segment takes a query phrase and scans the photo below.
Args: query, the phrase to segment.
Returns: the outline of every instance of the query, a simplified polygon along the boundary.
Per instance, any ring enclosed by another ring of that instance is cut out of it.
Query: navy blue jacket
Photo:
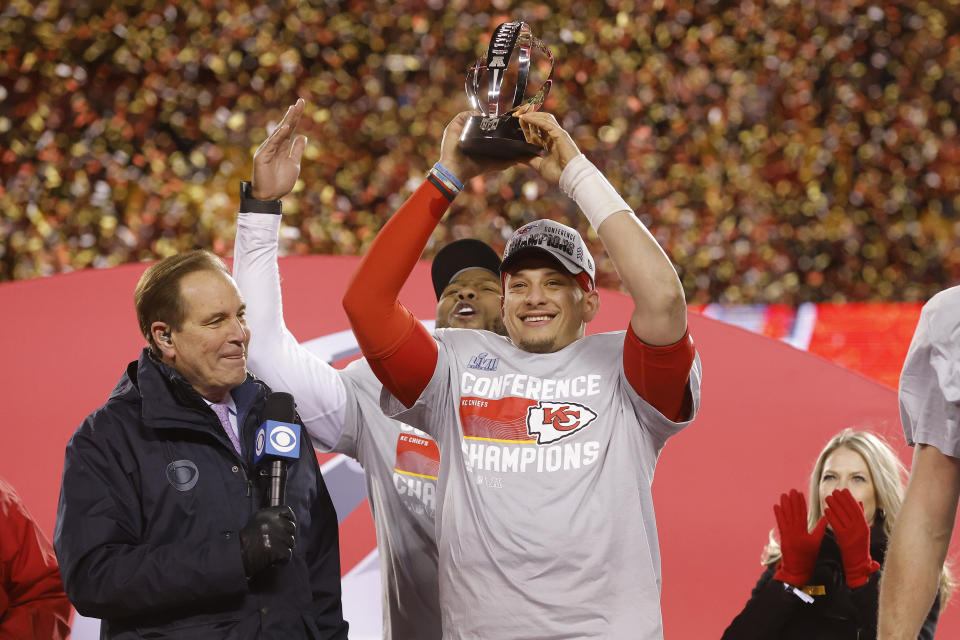
[[[300,460],[289,466],[285,502],[294,510],[297,522],[296,545],[290,563],[269,569],[249,581],[245,578],[238,532],[255,511],[267,504],[267,484],[252,463],[253,442],[269,388],[251,376],[231,392],[237,407],[244,456],[238,455],[212,410],[178,372],[154,359],[145,348],[138,361],[130,363],[106,404],[91,414],[76,431],[67,446],[54,543],[67,593],[77,610],[85,616],[102,618],[101,638],[254,639],[346,639],[347,625],[342,618],[337,518],[311,446],[302,447]]]

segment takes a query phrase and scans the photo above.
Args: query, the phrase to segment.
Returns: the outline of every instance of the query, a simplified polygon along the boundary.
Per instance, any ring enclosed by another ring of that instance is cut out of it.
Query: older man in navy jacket
[[[135,293],[138,321],[149,346],[128,367],[107,402],[84,421],[68,444],[54,543],[68,596],[80,614],[102,618],[102,638],[249,639],[253,638],[336,639],[348,637],[341,611],[337,519],[311,447],[302,447],[301,458],[290,465],[286,487],[286,505],[267,507],[268,487],[253,464],[254,436],[263,416],[268,387],[245,371],[248,337],[242,297],[219,257],[197,250],[156,263],[143,274]]]

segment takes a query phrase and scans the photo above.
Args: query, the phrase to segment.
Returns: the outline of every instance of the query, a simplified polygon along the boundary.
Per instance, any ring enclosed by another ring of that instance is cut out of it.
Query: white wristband
[[[562,172],[559,181],[560,186],[564,193],[576,202],[594,229],[598,230],[601,223],[609,216],[620,211],[627,211],[633,214],[632,209],[597,168],[588,160],[584,154],[580,154],[568,163]]]

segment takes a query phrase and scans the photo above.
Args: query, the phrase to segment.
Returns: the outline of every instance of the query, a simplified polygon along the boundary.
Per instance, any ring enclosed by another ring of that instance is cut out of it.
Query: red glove
[[[822,516],[812,531],[808,531],[807,522],[807,509],[804,495],[794,489],[788,494],[781,494],[780,504],[773,507],[780,534],[782,559],[774,579],[799,587],[805,586],[809,581],[814,569],[821,542],[826,528],[826,521]]]
[[[870,528],[866,521],[862,504],[857,501],[848,489],[835,491],[826,498],[827,507],[825,511],[825,516],[835,535],[837,543],[840,548],[847,585],[851,588],[856,588],[866,584],[870,576],[880,568],[880,564],[871,558],[870,551]]]

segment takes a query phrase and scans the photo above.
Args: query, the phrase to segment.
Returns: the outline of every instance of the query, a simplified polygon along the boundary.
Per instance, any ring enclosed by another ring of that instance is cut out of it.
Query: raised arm
[[[549,181],[556,183],[576,202],[598,234],[634,304],[624,348],[624,368],[631,386],[645,399],[673,421],[689,419],[690,408],[686,390],[695,350],[687,330],[685,298],[676,270],[652,235],[639,221],[632,210],[597,168],[581,153],[572,139],[551,114],[528,112],[520,116],[521,126],[529,142],[542,146],[546,151],[545,156],[530,160],[530,165]]]
[[[461,112],[446,126],[441,145],[441,159],[424,182],[397,211],[377,235],[353,276],[343,299],[343,305],[360,346],[372,369],[387,389],[407,407],[412,406],[432,377],[437,361],[437,347],[433,338],[398,300],[399,293],[421,255],[431,234],[465,181],[485,171],[505,166],[502,161],[477,161],[462,154],[457,147],[457,141],[470,112]]]
[[[634,304],[630,324],[639,339],[650,345],[670,345],[680,340],[686,332],[686,308],[683,290],[675,269],[651,233],[641,224],[625,201],[620,197],[606,179],[579,150],[572,139],[551,114],[529,112],[520,116],[521,124],[531,143],[543,145],[548,152],[543,158],[535,158],[529,163],[547,180],[556,183],[578,204],[598,234]]]
[[[234,249],[233,275],[247,304],[246,320],[251,333],[247,368],[275,390],[290,392],[296,399],[298,412],[312,438],[327,450],[336,446],[343,427],[346,403],[346,392],[338,372],[298,342],[285,325],[277,259],[279,230],[281,225],[280,199],[292,190],[299,174],[300,162],[306,141],[303,136],[296,136],[296,128],[304,109],[304,100],[298,100],[287,112],[279,125],[255,153],[253,174],[250,188],[244,187]]]
[[[917,444],[906,495],[895,524],[886,553],[880,590],[878,640],[912,640],[917,638],[936,596],[941,572],[951,537],[960,495],[960,459],[945,455],[932,445]]]

